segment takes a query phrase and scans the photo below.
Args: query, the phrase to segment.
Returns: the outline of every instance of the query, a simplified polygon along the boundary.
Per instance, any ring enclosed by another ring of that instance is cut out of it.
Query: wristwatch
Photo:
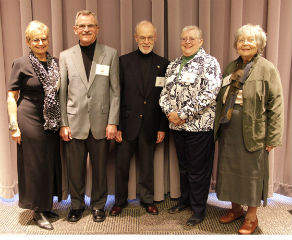
[[[18,126],[16,121],[13,121],[9,123],[9,130],[12,131],[16,131],[18,127]]]

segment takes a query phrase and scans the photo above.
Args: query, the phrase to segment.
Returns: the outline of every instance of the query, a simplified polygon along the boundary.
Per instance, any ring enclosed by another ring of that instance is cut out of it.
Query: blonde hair
[[[97,25],[98,23],[98,21],[95,13],[88,10],[80,10],[82,11],[78,11],[75,18],[75,26],[77,25],[77,21],[79,16],[87,16],[92,15],[94,18]]]
[[[25,36],[27,41],[29,42],[31,39],[32,34],[38,31],[43,33],[46,34],[47,38],[49,35],[49,30],[48,26],[41,22],[37,20],[32,20],[28,25],[25,31]]]
[[[253,32],[255,35],[256,40],[258,48],[258,53],[261,55],[263,52],[266,45],[267,39],[266,33],[264,32],[262,28],[258,25],[247,24],[240,27],[236,32],[234,36],[234,41],[233,45],[236,50],[237,50],[237,43],[239,38],[243,33],[248,32]]]
[[[193,30],[196,31],[197,35],[198,38],[201,39],[203,38],[203,34],[202,31],[198,26],[194,25],[189,25],[191,26],[186,26],[183,28],[180,36],[182,36],[182,35],[184,32]]]

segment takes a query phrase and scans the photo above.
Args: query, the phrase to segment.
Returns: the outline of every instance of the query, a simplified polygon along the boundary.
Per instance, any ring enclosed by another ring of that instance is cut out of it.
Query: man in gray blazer
[[[92,181],[91,204],[93,219],[96,222],[101,222],[105,220],[105,213],[104,208],[107,198],[106,163],[108,154],[109,140],[115,138],[119,121],[120,89],[119,83],[118,54],[116,50],[107,46],[100,44],[96,40],[99,28],[95,14],[86,10],[77,13],[75,21],[74,32],[79,38],[79,44],[60,53],[60,62],[61,84],[59,93],[62,119],[60,133],[61,138],[66,142],[69,189],[71,196],[71,209],[67,218],[69,222],[76,222],[80,220],[85,207],[84,199],[85,189],[86,165],[87,155],[89,154],[92,166]]]

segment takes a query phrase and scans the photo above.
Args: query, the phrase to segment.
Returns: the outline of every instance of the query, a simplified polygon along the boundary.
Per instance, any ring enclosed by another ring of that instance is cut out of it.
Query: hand
[[[17,126],[17,130],[13,131],[11,131],[11,135],[13,140],[14,141],[18,144],[22,143],[21,142],[21,133],[19,128]]]
[[[66,126],[62,127],[61,126],[59,134],[63,141],[70,141],[72,138],[70,127]]]
[[[160,143],[164,140],[165,136],[165,132],[161,131],[158,131],[157,134],[157,139],[156,143]]]
[[[122,131],[118,130],[116,135],[115,140],[116,142],[121,143],[123,139],[122,138]]]
[[[176,126],[181,125],[185,123],[185,120],[183,120],[179,117],[177,112],[172,112],[168,114],[168,120],[173,124]]]
[[[265,150],[268,152],[269,152],[275,147],[271,146],[266,146]]]
[[[106,130],[106,134],[107,140],[111,140],[115,138],[117,134],[117,127],[116,125],[108,124]]]

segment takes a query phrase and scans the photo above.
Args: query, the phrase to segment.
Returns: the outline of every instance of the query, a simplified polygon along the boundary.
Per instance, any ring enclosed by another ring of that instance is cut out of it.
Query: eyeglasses
[[[146,36],[139,36],[138,38],[141,42],[145,42],[146,40],[146,38],[149,42],[153,42],[154,40],[154,36],[144,37]]]
[[[41,42],[47,42],[48,40],[48,38],[42,38],[40,39],[36,38],[31,40],[33,41],[31,42],[37,43],[37,44]]]
[[[254,38],[246,38],[248,39],[240,38],[242,39],[238,39],[238,43],[243,44],[247,42],[247,44],[252,44],[256,42],[256,39]]]
[[[76,25],[78,28],[83,30],[87,28],[86,27],[89,29],[92,29],[96,27],[98,25],[94,24],[89,24],[87,25],[83,24],[79,24],[81,25]]]
[[[200,38],[195,38],[189,37],[191,38],[180,38],[180,41],[183,42],[187,42],[188,41],[192,43],[196,40]]]

